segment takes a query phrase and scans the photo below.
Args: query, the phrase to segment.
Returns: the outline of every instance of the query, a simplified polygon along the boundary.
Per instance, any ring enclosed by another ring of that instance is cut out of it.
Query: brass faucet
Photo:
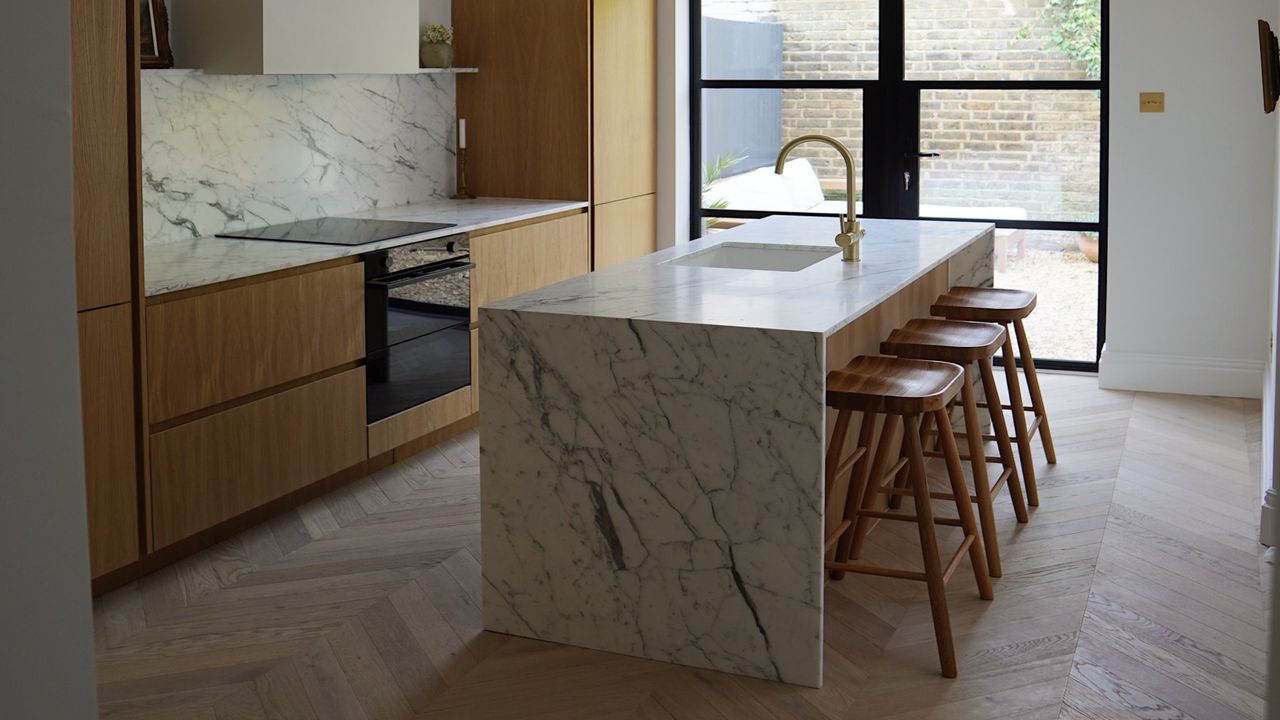
[[[856,183],[854,161],[852,155],[845,146],[835,139],[824,135],[811,134],[799,137],[789,142],[781,149],[775,167],[775,174],[783,175],[786,158],[797,146],[809,142],[817,142],[829,145],[838,151],[846,165],[847,181],[847,213],[840,216],[841,232],[835,237],[835,243],[843,250],[843,262],[857,262],[861,261],[860,244],[865,232],[860,226],[856,214]]]

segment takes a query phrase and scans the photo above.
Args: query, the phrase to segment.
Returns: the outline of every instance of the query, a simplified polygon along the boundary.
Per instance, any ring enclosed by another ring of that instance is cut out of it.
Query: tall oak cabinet
[[[467,0],[453,4],[457,64],[481,68],[479,73],[458,78],[458,112],[468,123],[468,182],[474,194],[590,201],[591,207],[593,269],[600,269],[656,250],[656,0]]]
[[[87,508],[89,517],[91,570],[95,579],[138,560],[143,546],[139,513],[141,451],[138,350],[141,297],[141,258],[138,227],[137,89],[138,75],[136,2],[71,0],[72,88],[75,246]]]

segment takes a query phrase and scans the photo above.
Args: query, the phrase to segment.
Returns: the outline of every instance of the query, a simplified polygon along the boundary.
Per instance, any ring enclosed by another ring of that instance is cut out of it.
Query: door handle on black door
[[[934,158],[941,157],[941,154],[936,152],[917,152],[913,153],[908,153],[904,154],[904,158]]]

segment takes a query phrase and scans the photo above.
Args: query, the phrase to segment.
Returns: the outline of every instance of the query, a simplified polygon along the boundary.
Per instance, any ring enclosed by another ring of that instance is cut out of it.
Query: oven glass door
[[[367,396],[367,419],[370,424],[465,387],[471,384],[470,330],[465,322],[385,349],[369,355],[366,360]]]
[[[470,332],[470,271],[473,266],[465,257],[368,280],[366,284],[367,321],[366,328],[368,350],[366,364],[368,422],[372,423],[467,386],[471,383]]]

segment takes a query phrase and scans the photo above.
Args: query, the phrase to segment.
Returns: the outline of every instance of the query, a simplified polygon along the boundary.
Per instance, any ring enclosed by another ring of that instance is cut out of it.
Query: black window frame
[[[702,0],[689,0],[689,38],[690,233],[693,240],[701,237],[703,219],[708,216],[731,219],[756,219],[777,215],[829,217],[823,213],[787,211],[755,211],[720,209],[705,213],[702,207],[702,101],[704,89],[771,89],[862,90],[864,94],[864,188],[871,177],[889,177],[903,166],[895,154],[900,149],[919,151],[919,123],[895,122],[892,127],[876,128],[877,119],[865,109],[903,101],[890,97],[896,93],[915,93],[917,109],[921,90],[1094,90],[1100,94],[1100,155],[1098,221],[1090,222],[946,218],[926,219],[991,222],[999,228],[1097,233],[1099,240],[1096,354],[1092,362],[1057,359],[1036,359],[1037,368],[1095,372],[1105,341],[1108,256],[1109,122],[1110,94],[1109,12],[1110,0],[1101,0],[1101,77],[1097,80],[1057,81],[1015,80],[910,80],[905,78],[905,0],[879,0],[879,68],[877,80],[814,80],[731,80],[702,78]],[[882,182],[864,190],[864,204],[869,218],[912,218],[915,213],[909,207],[918,194],[902,193]],[[893,139],[892,143],[867,143],[867,137]],[[873,93],[887,94],[874,103],[865,96]],[[881,195],[867,194],[869,189]]]

